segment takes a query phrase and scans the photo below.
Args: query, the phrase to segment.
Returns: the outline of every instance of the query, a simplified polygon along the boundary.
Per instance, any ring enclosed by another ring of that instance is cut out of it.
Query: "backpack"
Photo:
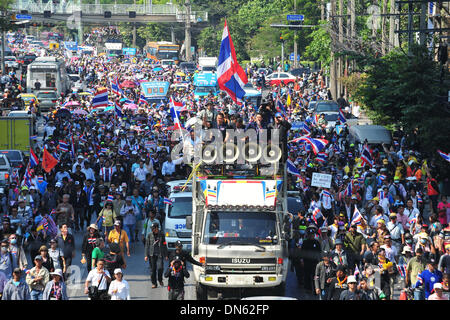
[[[121,266],[117,265],[119,264],[119,254],[115,254],[107,253],[109,254],[105,254],[104,258],[103,258],[105,262],[105,268],[111,275],[114,273],[114,269],[115,269]]]

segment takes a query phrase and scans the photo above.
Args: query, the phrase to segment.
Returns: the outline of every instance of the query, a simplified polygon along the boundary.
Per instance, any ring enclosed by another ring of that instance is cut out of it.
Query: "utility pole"
[[[297,29],[295,29],[294,32],[294,61],[293,65],[295,69],[296,68],[298,67],[297,57],[298,53],[297,40],[298,42],[297,35]],[[294,0],[294,13],[297,14],[297,2],[298,1]]]
[[[132,39],[132,47],[135,48],[136,48],[136,22],[133,22]],[[134,0],[134,10],[136,10],[136,0]]]
[[[385,16],[387,12],[387,0],[383,0],[382,3],[382,9],[381,28],[381,51],[382,55],[385,55],[386,53],[386,44],[387,40],[386,35],[386,16]]]
[[[395,0],[390,0],[390,14],[391,14],[389,18],[389,46],[388,50],[390,51],[391,50],[397,45],[395,39],[395,33],[394,33],[396,21],[395,22],[395,17],[392,15],[396,13],[396,9]]]
[[[413,26],[413,15],[412,17],[413,9],[413,3],[410,1],[408,4],[408,53],[412,52],[411,51],[411,47],[413,42],[412,32]]]
[[[185,58],[188,62],[192,60],[191,49],[191,24],[190,17],[191,7],[190,0],[185,0],[185,4],[186,8],[185,13],[186,11],[186,15],[185,36]]]
[[[424,2],[422,2],[421,5],[419,28],[422,29],[426,29],[427,27],[427,9],[428,3]],[[419,44],[421,45],[425,45],[426,43],[426,33],[424,32],[420,32],[419,35]]]
[[[330,88],[331,94],[333,99],[337,99],[337,82],[336,65],[337,63],[335,55],[336,45],[336,27],[335,23],[336,9],[336,0],[331,0],[331,12],[329,16],[329,20],[331,25],[330,27],[331,39],[331,52],[330,75]]]
[[[339,11],[338,16],[339,14],[338,37],[338,41],[341,46],[344,42],[343,19],[344,21],[343,14],[344,0],[339,0]],[[343,73],[343,58],[341,55],[338,59],[337,79],[337,93],[335,99],[339,97],[342,92],[341,84],[339,80]]]

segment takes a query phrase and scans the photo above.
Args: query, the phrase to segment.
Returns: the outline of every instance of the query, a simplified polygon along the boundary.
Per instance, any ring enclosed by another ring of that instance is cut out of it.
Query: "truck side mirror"
[[[193,224],[192,220],[192,216],[186,216],[186,229],[192,229],[192,224]]]

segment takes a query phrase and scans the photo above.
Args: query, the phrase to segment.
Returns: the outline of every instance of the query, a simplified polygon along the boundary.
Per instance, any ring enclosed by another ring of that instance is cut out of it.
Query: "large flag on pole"
[[[228,28],[226,20],[225,21],[218,63],[218,70],[217,72],[219,88],[227,93],[235,103],[242,104],[245,93],[243,87],[248,81],[247,76],[241,66],[238,64],[234,47]]]
[[[99,88],[95,94],[92,100],[92,107],[94,108],[103,107],[107,107],[108,105],[108,92],[107,88],[106,88],[102,87],[104,88]]]
[[[447,154],[439,150],[436,151],[447,161],[450,162],[450,154]]]
[[[184,108],[183,105],[181,102],[177,102],[173,100],[173,96],[172,98],[171,96],[169,104],[170,108],[170,113],[174,123],[174,125],[176,129],[180,129],[183,128],[179,119],[180,117],[180,113],[187,110],[185,106]]]
[[[58,164],[58,160],[56,159],[44,148],[43,155],[42,164],[42,168],[48,173]]]

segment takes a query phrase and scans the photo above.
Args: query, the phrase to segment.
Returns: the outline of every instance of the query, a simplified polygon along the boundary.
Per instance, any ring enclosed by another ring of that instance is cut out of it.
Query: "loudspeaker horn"
[[[264,160],[269,163],[275,163],[279,161],[281,159],[282,155],[282,151],[279,147],[275,145],[269,144],[264,148],[263,155]]]
[[[248,142],[250,143],[245,144],[244,149],[243,156],[246,161],[251,163],[255,163],[256,162],[261,158],[262,154],[262,150],[260,146],[256,143],[252,142]]]
[[[223,158],[224,162],[228,164],[233,163],[238,159],[239,155],[239,150],[237,146],[235,144],[231,143],[225,143],[223,146]]]
[[[202,153],[202,159],[205,164],[210,164],[214,163],[217,158],[217,151],[214,145],[207,145],[203,148]]]

